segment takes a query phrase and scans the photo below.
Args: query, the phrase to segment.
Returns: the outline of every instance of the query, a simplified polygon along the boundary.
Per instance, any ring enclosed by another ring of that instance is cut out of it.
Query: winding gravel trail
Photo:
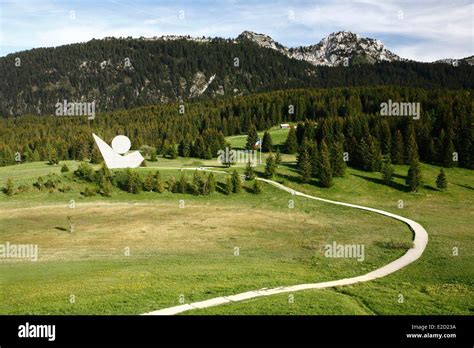
[[[300,196],[324,202],[368,211],[383,215],[403,222],[408,225],[412,231],[414,236],[413,243],[413,248],[409,249],[404,255],[388,264],[366,274],[355,277],[317,283],[302,284],[290,286],[283,286],[269,289],[265,288],[227,296],[218,297],[203,301],[166,308],[142,314],[144,315],[172,315],[195,309],[206,308],[219,305],[232,303],[259,297],[269,296],[283,293],[294,292],[311,289],[320,289],[353,284],[370,281],[379,278],[384,277],[401,269],[420,258],[424,251],[428,242],[428,233],[420,224],[410,219],[378,209],[336,201],[321,198],[302,193],[269,179],[258,178],[258,180],[265,182],[289,193],[296,196]],[[198,170],[224,173],[221,171],[209,170],[202,168],[186,168],[186,170]]]

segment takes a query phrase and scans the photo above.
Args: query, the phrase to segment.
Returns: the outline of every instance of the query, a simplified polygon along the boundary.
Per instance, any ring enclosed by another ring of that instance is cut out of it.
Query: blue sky
[[[473,24],[474,18],[474,5],[472,0],[430,0],[410,1],[388,0],[354,0],[272,1],[268,0],[254,1],[141,1],[101,0],[67,1],[35,0],[11,1],[0,0],[0,56],[30,48],[56,46],[110,36],[150,37],[171,34],[201,36],[235,37],[245,30],[268,34],[283,45],[294,46],[315,44],[331,32],[345,30],[382,40],[389,49],[402,57],[424,61],[431,61],[445,57],[461,58],[474,54]]]

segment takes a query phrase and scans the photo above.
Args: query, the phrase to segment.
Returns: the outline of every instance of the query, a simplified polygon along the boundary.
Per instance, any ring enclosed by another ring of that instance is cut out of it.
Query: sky
[[[432,61],[444,58],[463,58],[474,54],[474,0],[336,0],[332,1],[324,0],[285,0],[233,1],[229,0],[209,1],[200,0],[194,1],[153,1],[89,0],[77,1],[21,0],[16,1],[0,0],[0,56],[32,48],[56,46],[112,36],[119,37],[149,37],[174,34],[183,35],[234,38],[245,30],[266,34],[287,47],[315,44],[332,32],[346,30],[363,36],[381,40],[388,49],[402,57],[422,61]]]

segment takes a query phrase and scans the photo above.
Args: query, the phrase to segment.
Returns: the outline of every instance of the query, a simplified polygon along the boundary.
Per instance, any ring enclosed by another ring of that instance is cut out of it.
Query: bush
[[[14,184],[13,183],[12,179],[9,178],[6,183],[6,185],[3,191],[8,196],[12,196],[15,192]]]
[[[94,172],[92,168],[88,163],[84,162],[82,162],[78,167],[76,171],[74,171],[74,175],[79,178],[86,181],[93,182],[95,178],[94,177]]]
[[[96,191],[88,187],[86,187],[82,193],[85,197],[89,197],[94,196],[96,195]]]
[[[69,168],[68,168],[67,164],[63,164],[62,168],[61,166],[61,171],[62,173],[69,172]]]
[[[253,185],[253,193],[256,194],[260,194],[262,191],[259,181],[260,180],[255,179]]]

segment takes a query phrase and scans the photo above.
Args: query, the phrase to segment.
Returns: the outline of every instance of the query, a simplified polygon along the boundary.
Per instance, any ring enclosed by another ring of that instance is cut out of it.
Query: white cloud
[[[383,39],[389,49],[406,58],[428,61],[446,57],[463,57],[474,54],[473,29],[474,6],[470,0],[441,1],[437,0],[411,1],[380,0],[326,1],[268,1],[252,2],[222,1],[178,4],[174,2],[157,5],[147,1],[125,2],[115,1],[95,3],[91,0],[85,0],[79,3],[57,2],[49,1],[40,3],[32,1],[2,3],[0,37],[1,54],[6,54],[8,48],[20,47],[29,48],[44,46],[54,46],[110,36],[156,36],[167,34],[207,36],[234,37],[244,30],[251,30],[268,34],[287,46],[293,46],[314,44],[333,31],[348,30],[370,37]],[[75,21],[68,18],[70,9],[76,12]],[[179,19],[179,11],[184,11],[184,19]],[[290,19],[290,9],[294,14],[294,19]]]

